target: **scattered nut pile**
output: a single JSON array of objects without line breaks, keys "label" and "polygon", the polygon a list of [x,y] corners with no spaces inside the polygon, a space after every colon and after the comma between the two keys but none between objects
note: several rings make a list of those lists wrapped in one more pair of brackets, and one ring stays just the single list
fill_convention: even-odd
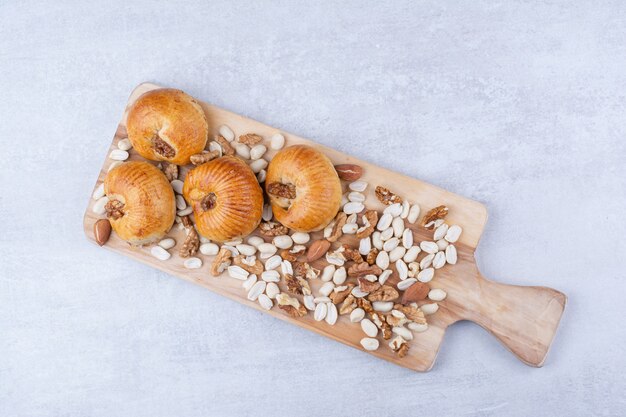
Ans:
[{"label": "scattered nut pile", "polygon": [[[160,166],[176,194],[177,215],[176,221],[187,236],[177,251],[187,269],[197,269],[203,266],[201,255],[211,257],[210,274],[216,277],[225,272],[230,277],[240,281],[249,301],[258,302],[262,308],[269,310],[276,306],[292,317],[300,318],[311,312],[314,320],[332,325],[343,315],[353,323],[359,323],[364,335],[359,344],[367,351],[379,350],[381,340],[401,358],[407,354],[415,333],[428,331],[427,316],[435,314],[447,295],[445,290],[430,286],[438,269],[458,263],[455,244],[462,234],[462,227],[444,222],[449,209],[443,205],[431,209],[420,218],[420,206],[405,199],[383,186],[376,186],[373,195],[387,207],[381,212],[368,208],[366,191],[370,185],[361,179],[364,170],[359,165],[345,164],[335,166],[338,176],[347,184],[340,211],[317,240],[308,233],[294,232],[274,220],[270,204],[265,204],[258,234],[220,244],[212,242],[198,234],[193,224],[192,211],[182,196],[183,183],[176,165],[161,162]],[[225,125],[220,127],[214,141],[209,142],[208,150],[191,158],[193,164],[198,165],[225,155],[235,155],[247,161],[260,183],[264,183],[268,161],[264,157],[268,148],[279,151],[285,144],[284,135],[277,133],[267,140],[258,134],[248,133],[236,137],[232,129]],[[152,256],[166,262],[177,242],[168,236],[149,249]],[[122,139],[111,153],[109,171],[129,158],[130,140]],[[107,201],[102,184],[95,189],[92,211],[100,215],[107,213]],[[107,219],[101,219],[94,226],[96,241],[102,245],[108,240],[111,229]],[[432,231],[432,240],[417,242],[410,224]],[[339,241],[345,235],[344,241],[357,241],[354,246]],[[388,282],[392,277],[397,278],[395,286]]]}]

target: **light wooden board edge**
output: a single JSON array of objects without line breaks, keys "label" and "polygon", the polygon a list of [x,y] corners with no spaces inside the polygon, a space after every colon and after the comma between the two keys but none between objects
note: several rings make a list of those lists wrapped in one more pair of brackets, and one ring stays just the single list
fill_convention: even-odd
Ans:
[{"label": "light wooden board edge", "polygon": [[[386,185],[400,195],[419,202],[424,209],[444,203],[450,207],[449,222],[463,225],[464,232],[458,245],[459,262],[448,271],[440,270],[437,287],[445,288],[449,296],[441,305],[440,311],[436,315],[429,317],[429,331],[417,335],[406,358],[400,359],[385,346],[374,352],[366,352],[408,368],[419,371],[430,370],[435,360],[447,326],[461,319],[480,320],[467,310],[467,292],[475,290],[482,279],[475,265],[473,254],[487,219],[487,212],[482,204],[448,192],[440,188],[400,174],[392,172],[291,134],[281,131],[287,137],[287,145],[298,143],[307,143],[323,151],[336,163],[357,163],[365,168],[364,179],[375,185]],[[275,307],[268,312],[264,310],[255,302],[248,301],[239,282],[226,277],[215,279],[206,274],[211,258],[204,259],[205,264],[202,269],[194,271],[184,269],[175,249],[171,250],[173,257],[165,264],[151,257],[146,249],[131,248],[114,235],[105,247],[171,274],[203,286],[215,292],[285,321],[293,323],[363,351],[358,342],[363,335],[359,326],[351,323],[345,317],[332,327],[323,322],[315,322],[310,315],[299,320],[288,317]],[[214,132],[220,124],[230,125],[237,134],[252,132],[268,137],[279,130],[253,120],[207,104],[202,103]],[[83,218],[86,236],[93,241],[93,223],[99,218],[91,213],[92,199]],[[148,90],[161,87],[153,84],[145,83],[137,87],[130,96],[128,104],[132,103],[137,97]],[[125,112],[110,148],[114,149],[118,140],[125,137]],[[94,189],[103,179],[110,161],[106,158]],[[428,238],[428,232],[412,227],[419,240]],[[182,233],[174,229],[170,234],[180,243],[184,237]],[[368,196],[368,206],[383,207],[372,196]],[[144,160],[139,156],[131,152],[131,159]],[[489,327],[479,323],[488,330],[494,332]]]}]

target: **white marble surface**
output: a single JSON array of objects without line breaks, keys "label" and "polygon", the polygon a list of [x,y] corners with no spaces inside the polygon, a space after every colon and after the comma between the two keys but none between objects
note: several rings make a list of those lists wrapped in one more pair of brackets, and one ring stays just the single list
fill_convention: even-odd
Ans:
[{"label": "white marble surface", "polygon": [[[413,2],[317,2],[135,1],[72,2],[58,1],[0,1],[0,130],[1,156],[0,216],[5,221],[0,237],[0,416],[218,416],[235,415],[284,416],[355,415],[597,416],[624,415],[626,358],[624,245],[626,193],[626,5],[622,2]],[[508,283],[551,286],[566,292],[570,302],[544,369],[532,369],[518,361],[485,331],[468,322],[449,329],[434,370],[426,374],[413,373],[243,307],[197,287],[88,244],[82,233],[82,213],[129,92],[143,80],[179,87],[203,99],[484,202],[491,215],[477,255],[484,275]]]}]

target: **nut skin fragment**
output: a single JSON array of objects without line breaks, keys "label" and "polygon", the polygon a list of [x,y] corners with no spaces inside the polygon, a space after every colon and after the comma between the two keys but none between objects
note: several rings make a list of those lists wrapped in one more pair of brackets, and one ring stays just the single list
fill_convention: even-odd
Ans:
[{"label": "nut skin fragment", "polygon": [[166,161],[162,161],[164,162],[161,162],[162,166],[162,170],[164,173],[166,177],[170,182],[176,179],[178,179],[178,166],[174,164],[170,163]]},{"label": "nut skin fragment", "polygon": [[244,135],[240,135],[238,141],[243,144],[249,145],[255,145],[262,141],[263,137],[257,134],[251,133],[249,133]]},{"label": "nut skin fragment", "polygon": [[329,297],[333,303],[333,304],[337,304],[342,303],[347,299],[347,297],[351,295],[350,293],[355,286],[353,283],[349,283],[345,285],[347,288],[341,291],[333,291],[329,296]]},{"label": "nut skin fragment", "polygon": [[401,302],[406,305],[414,302],[426,299],[430,290],[429,286],[426,284],[418,281],[416,282],[404,291]]},{"label": "nut skin fragment", "polygon": [[94,235],[96,243],[100,246],[102,246],[109,240],[111,232],[111,225],[108,219],[101,219],[94,223]]},{"label": "nut skin fragment", "polygon": [[223,152],[224,155],[234,155],[235,151],[234,150],[230,144],[224,137],[220,135],[216,135],[215,140],[217,142],[221,145]]},{"label": "nut skin fragment", "polygon": [[382,273],[382,269],[376,265],[370,265],[366,262],[362,262],[360,263],[356,263],[352,265],[348,268],[348,276],[353,277],[362,277],[366,275],[374,275],[378,276]]},{"label": "nut skin fragment", "polygon": [[221,274],[227,267],[231,265],[231,261],[232,253],[229,249],[225,248],[221,248],[214,260],[211,266],[211,273],[213,276],[217,276]]},{"label": "nut skin fragment", "polygon": [[347,181],[356,181],[362,176],[363,170],[361,166],[354,164],[339,164],[335,165],[335,169],[340,179]]},{"label": "nut skin fragment", "polygon": [[257,274],[255,275],[259,276],[263,273],[264,267],[261,261],[256,258],[253,266],[244,263],[245,255],[238,255],[233,258],[233,264],[242,268],[248,272],[252,274]]},{"label": "nut skin fragment", "polygon": [[214,159],[218,157],[219,157],[219,152],[214,150],[214,151],[200,153],[200,154],[191,155],[190,160],[192,164],[196,166],[201,165]]},{"label": "nut skin fragment", "polygon": [[382,285],[381,287],[367,296],[367,299],[372,302],[377,301],[391,301],[395,300],[399,297],[399,293],[396,289],[389,285]]},{"label": "nut skin fragment", "polygon": [[285,184],[278,182],[274,182],[266,185],[267,193],[275,196],[288,199],[292,199],[296,198],[296,189],[295,185],[291,184]]},{"label": "nut skin fragment", "polygon": [[329,249],[332,244],[328,241],[324,239],[313,242],[310,246],[307,253],[307,261],[312,262],[323,257]]},{"label": "nut skin fragment", "polygon": [[440,205],[430,210],[425,214],[420,223],[421,226],[429,230],[435,228],[432,224],[426,227],[429,223],[436,221],[434,220],[442,219],[448,214],[449,208],[444,205]]},{"label": "nut skin fragment", "polygon": [[276,222],[260,222],[259,229],[262,234],[266,236],[271,236],[271,237],[288,234],[288,228],[281,224]]},{"label": "nut skin fragment", "polygon": [[362,239],[371,235],[374,231],[376,225],[378,221],[378,215],[377,211],[373,210],[368,210],[364,213],[363,217],[365,225],[364,227],[359,229],[356,234],[357,238]]},{"label": "nut skin fragment", "polygon": [[370,265],[374,265],[376,261],[377,256],[379,252],[380,251],[376,248],[372,248],[368,254],[366,258],[366,262]]},{"label": "nut skin fragment", "polygon": [[330,242],[335,242],[343,235],[342,228],[346,224],[347,218],[347,213],[341,212],[336,215],[335,219],[335,223],[332,230],[331,235],[326,239]]},{"label": "nut skin fragment", "polygon": [[359,277],[358,280],[360,289],[365,292],[372,293],[378,290],[381,286],[381,284],[377,282],[371,282],[366,279],[363,277]]},{"label": "nut skin fragment", "polygon": [[397,203],[402,203],[402,199],[397,195],[386,188],[381,186],[377,186],[375,190],[376,197],[385,205],[389,205]]},{"label": "nut skin fragment", "polygon": [[197,232],[194,227],[190,227],[186,238],[182,246],[179,251],[179,257],[186,258],[195,255],[199,249],[200,243],[199,237]]}]

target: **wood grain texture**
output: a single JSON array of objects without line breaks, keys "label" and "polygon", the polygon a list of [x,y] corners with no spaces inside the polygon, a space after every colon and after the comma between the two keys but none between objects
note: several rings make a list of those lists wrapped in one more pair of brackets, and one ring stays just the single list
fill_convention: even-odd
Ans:
[{"label": "wood grain texture", "polygon": [[[429,328],[425,333],[416,334],[407,356],[401,359],[385,346],[369,353],[404,367],[418,371],[429,371],[434,363],[447,327],[460,320],[471,320],[488,330],[522,361],[533,366],[542,366],[552,342],[566,303],[566,296],[555,290],[543,287],[521,287],[496,283],[483,278],[476,266],[474,254],[487,219],[487,212],[482,204],[446,191],[430,184],[381,168],[305,139],[280,131],[285,135],[288,145],[302,143],[311,145],[325,153],[335,164],[354,163],[364,167],[363,179],[371,184],[367,191],[367,206],[381,211],[383,207],[374,196],[373,189],[376,185],[386,186],[404,198],[419,203],[423,210],[442,204],[450,208],[447,223],[462,225],[463,233],[457,245],[459,263],[439,269],[430,286],[444,289],[448,294],[435,315],[429,317]],[[280,319],[300,326],[361,350],[359,342],[364,335],[359,326],[349,322],[347,316],[341,316],[335,326],[313,320],[312,313],[300,319],[292,319],[276,307],[266,312],[255,302],[248,301],[240,282],[225,276],[214,278],[208,272],[212,258],[200,255],[204,263],[201,269],[187,270],[177,252],[184,239],[184,232],[175,227],[168,234],[177,240],[177,247],[171,250],[172,256],[167,262],[158,261],[150,255],[149,248],[135,248],[122,241],[113,233],[109,241],[104,247],[199,285]],[[201,102],[207,115],[212,136],[220,125],[227,124],[238,134],[256,133],[268,138],[279,130],[264,124]],[[100,218],[91,211],[94,201],[90,199],[84,218],[84,231],[89,240],[94,241],[93,225]],[[126,110],[110,147],[115,150],[118,141],[126,136]],[[160,87],[146,83],[137,87],[132,93],[126,108],[143,93]],[[411,225],[417,241],[432,239],[432,232]],[[102,182],[112,161],[107,156],[93,189]],[[131,150],[130,160],[144,160]],[[319,280],[312,280],[311,284],[315,291],[319,286]],[[312,264],[318,268],[325,263],[320,260]],[[354,243],[354,236],[341,240]],[[396,284],[397,280],[393,275],[389,282]],[[267,156],[271,157],[274,151],[268,151]],[[322,234],[318,232],[312,238]]]}]

